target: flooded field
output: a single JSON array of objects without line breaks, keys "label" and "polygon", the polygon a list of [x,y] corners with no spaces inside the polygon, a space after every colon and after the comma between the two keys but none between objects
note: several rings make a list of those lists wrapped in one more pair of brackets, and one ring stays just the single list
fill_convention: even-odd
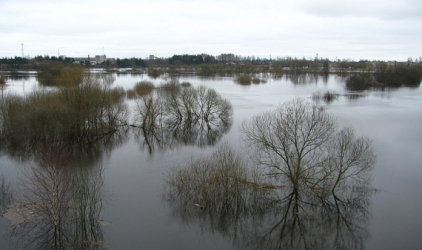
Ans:
[{"label": "flooded field", "polygon": [[[199,96],[196,101],[207,105],[208,96],[214,96],[216,101],[212,105],[217,115],[205,112],[204,107],[194,113],[201,113],[201,122],[193,125],[189,115],[180,116],[175,123],[168,114],[158,111],[156,116],[151,115],[153,107],[164,107],[163,110],[172,110],[163,100],[168,100],[170,95],[163,99],[136,99],[124,98],[122,104],[127,105],[127,123],[110,136],[101,138],[101,144],[87,143],[71,152],[36,146],[19,152],[3,145],[0,151],[0,212],[5,215],[0,220],[0,249],[26,248],[31,249],[59,248],[74,249],[316,249],[420,249],[422,245],[422,196],[422,158],[418,155],[422,150],[422,91],[421,87],[348,92],[344,86],[344,78],[332,75],[327,77],[308,75],[273,77],[261,75],[264,83],[244,85],[237,83],[235,77],[227,76],[207,77],[195,75],[180,75],[175,80],[165,76],[154,78],[140,74],[110,74],[102,78],[112,87],[119,87],[125,91],[132,90],[137,82],[150,80],[156,87],[172,80],[188,84],[202,95],[189,92],[193,96]],[[281,195],[285,182],[255,184],[245,174],[254,167],[240,129],[243,123],[296,98],[302,98],[306,103],[320,105],[332,116],[339,130],[344,127],[353,127],[357,136],[369,137],[376,160],[372,170],[355,179],[360,184],[336,193],[344,203],[303,192],[296,201],[288,195]],[[243,160],[235,172],[228,174],[226,179],[218,179],[219,172],[208,172],[207,182],[198,185],[191,181],[201,178],[193,172],[186,172],[186,177],[176,182],[174,173],[189,166],[194,168],[196,160],[215,162],[213,157],[222,147],[225,154],[231,150]],[[10,94],[26,95],[41,88],[34,72],[26,73],[22,72],[9,77],[7,86],[2,87],[1,99]],[[50,196],[36,188],[51,182],[57,184],[53,189],[58,196]],[[331,101],[316,97],[328,91],[338,93]],[[37,168],[38,165],[48,166],[60,163],[63,168]],[[185,193],[173,194],[176,186],[185,188]],[[41,159],[25,156],[43,152]],[[234,178],[238,181],[225,186],[219,185]],[[313,186],[311,191],[320,192]],[[23,133],[31,128],[24,127]],[[70,172],[68,166],[75,166]]]}]

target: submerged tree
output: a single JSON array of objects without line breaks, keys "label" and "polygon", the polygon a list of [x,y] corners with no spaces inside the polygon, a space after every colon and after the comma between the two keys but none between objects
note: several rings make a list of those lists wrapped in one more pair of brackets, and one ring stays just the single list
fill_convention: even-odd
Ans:
[{"label": "submerged tree", "polygon": [[189,84],[180,84],[177,80],[173,80],[161,86],[155,91],[142,95],[137,101],[135,126],[143,130],[138,132],[139,138],[143,137],[145,142],[151,153],[155,143],[159,148],[168,147],[172,147],[179,144],[204,146],[209,145],[214,145],[222,135],[228,131],[232,123],[232,107],[229,101],[221,97],[215,90],[202,86],[197,88],[193,87]]},{"label": "submerged tree", "polygon": [[[326,196],[330,192],[334,193],[343,184],[346,179],[358,180],[357,176],[363,177],[372,170],[375,162],[375,157],[369,138],[357,137],[352,128],[346,128],[338,132],[333,117],[320,107],[312,106],[301,99],[296,99],[280,106],[274,111],[255,116],[249,121],[243,123],[242,130],[245,142],[252,150],[255,162],[259,165],[266,168],[268,176],[290,186],[292,195],[298,198],[300,193],[309,192],[319,196]],[[355,173],[359,173],[356,177]]]}]

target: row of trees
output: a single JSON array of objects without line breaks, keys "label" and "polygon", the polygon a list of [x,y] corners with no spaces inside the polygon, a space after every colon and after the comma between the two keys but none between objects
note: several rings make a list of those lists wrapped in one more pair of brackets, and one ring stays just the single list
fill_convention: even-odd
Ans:
[{"label": "row of trees", "polygon": [[416,87],[420,85],[422,78],[422,65],[402,66],[391,66],[384,62],[378,62],[375,66],[375,72],[366,72],[356,73],[349,76],[346,80],[346,88],[353,91],[357,91],[366,90],[371,88],[388,87],[402,87],[400,86]]}]

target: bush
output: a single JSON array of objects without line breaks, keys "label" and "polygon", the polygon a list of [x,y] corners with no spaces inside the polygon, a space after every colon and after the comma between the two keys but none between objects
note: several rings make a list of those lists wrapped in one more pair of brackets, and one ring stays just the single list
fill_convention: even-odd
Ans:
[{"label": "bush", "polygon": [[70,142],[85,142],[94,141],[106,135],[117,131],[118,126],[125,123],[127,109],[123,101],[123,97],[125,93],[122,88],[116,88],[112,89],[107,86],[102,86],[99,82],[86,78],[83,83],[77,86],[65,88],[60,88],[55,91],[35,91],[25,96],[7,95],[2,103],[0,103],[0,139],[12,146],[16,146],[23,149],[29,146],[35,146],[47,141],[52,137],[57,138],[61,141]]},{"label": "bush", "polygon": [[238,76],[236,80],[239,84],[244,85],[250,85],[252,80],[252,79],[249,75],[245,74]]},{"label": "bush", "polygon": [[134,90],[132,89],[128,90],[127,90],[126,94],[128,96],[126,97],[130,99],[134,99],[136,98],[136,94]]},{"label": "bush", "polygon": [[77,85],[82,83],[83,79],[83,70],[82,66],[78,65],[69,64],[65,64],[61,62],[51,61],[47,61],[49,62],[44,62],[39,65],[39,69],[38,78],[39,82],[47,86],[72,86]]},{"label": "bush", "polygon": [[189,82],[182,82],[181,85],[183,87],[187,87],[191,86],[191,83]]},{"label": "bush", "polygon": [[346,81],[346,88],[349,90],[356,91],[360,91],[369,89],[374,83],[374,79],[372,75],[368,74],[356,74],[349,76]]},{"label": "bush", "polygon": [[153,83],[149,81],[142,81],[140,82],[139,82],[135,85],[134,90],[136,93],[137,94],[141,96],[146,95],[153,91],[154,87],[155,88]]},{"label": "bush", "polygon": [[254,84],[258,84],[262,81],[260,79],[255,77],[255,78],[252,79],[252,81]]},{"label": "bush", "polygon": [[403,75],[403,83],[407,86],[419,86],[421,82],[422,75],[421,73],[421,69],[415,66],[406,69]]}]

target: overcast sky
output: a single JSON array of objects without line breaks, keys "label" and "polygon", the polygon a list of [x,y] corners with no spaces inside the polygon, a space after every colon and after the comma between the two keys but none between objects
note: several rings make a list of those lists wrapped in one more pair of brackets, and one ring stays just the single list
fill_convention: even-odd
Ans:
[{"label": "overcast sky", "polygon": [[318,52],[319,57],[333,59],[407,60],[408,56],[414,59],[422,57],[422,0],[240,0],[121,0],[115,1],[101,0],[0,0],[0,57],[21,56],[21,43],[24,43],[24,56],[49,55],[83,56],[105,54],[109,57],[121,58],[128,57],[139,57],[144,58],[151,54],[160,57],[168,57],[174,54],[196,54],[205,53],[213,55],[224,53],[272,58],[288,56],[314,58]]}]

